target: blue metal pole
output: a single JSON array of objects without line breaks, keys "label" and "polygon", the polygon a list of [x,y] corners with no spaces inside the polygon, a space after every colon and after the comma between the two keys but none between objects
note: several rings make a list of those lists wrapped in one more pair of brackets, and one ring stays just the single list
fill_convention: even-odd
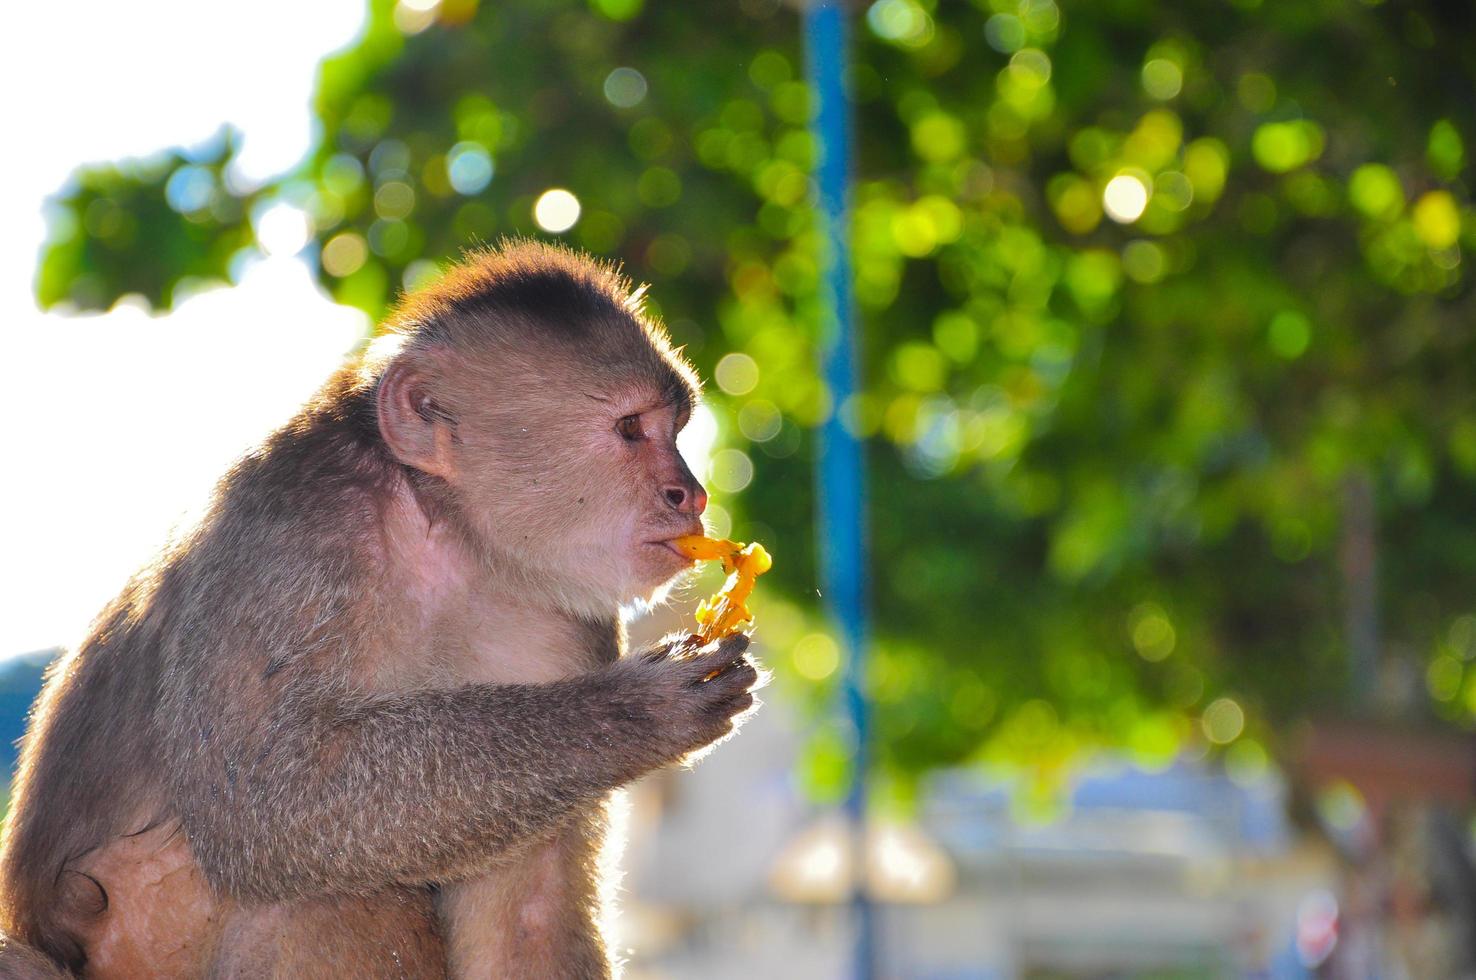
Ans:
[{"label": "blue metal pole", "polygon": [[845,808],[851,832],[853,878],[851,902],[855,940],[852,976],[857,980],[871,980],[875,972],[874,910],[866,888],[864,855],[869,726],[863,667],[870,634],[868,597],[864,446],[843,423],[843,409],[858,387],[858,363],[849,255],[850,112],[846,81],[847,57],[846,19],[839,0],[812,0],[804,14],[807,73],[814,113],[811,126],[818,152],[816,179],[824,242],[820,370],[831,397],[831,412],[817,431],[818,555],[823,598],[842,641],[844,653],[843,697],[854,751]]}]

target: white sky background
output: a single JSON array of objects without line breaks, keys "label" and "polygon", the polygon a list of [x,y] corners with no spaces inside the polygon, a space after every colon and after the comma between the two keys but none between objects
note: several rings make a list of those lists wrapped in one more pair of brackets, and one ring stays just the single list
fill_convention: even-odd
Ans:
[{"label": "white sky background", "polygon": [[5,146],[0,149],[0,372],[0,418],[4,419],[0,484],[0,658],[78,640],[89,621],[186,512],[198,506],[228,462],[284,419],[312,392],[368,327],[362,314],[330,304],[296,260],[275,257],[255,267],[239,286],[195,297],[160,319],[124,307],[102,316],[65,317],[38,312],[31,287],[43,234],[42,203],[79,163],[150,154],[166,147],[201,143],[227,121],[244,131],[243,170],[261,177],[292,167],[309,150],[312,134],[309,104],[317,61],[354,39],[362,24],[365,0],[258,0],[250,4],[203,0],[33,1],[8,5],[0,70]]}]

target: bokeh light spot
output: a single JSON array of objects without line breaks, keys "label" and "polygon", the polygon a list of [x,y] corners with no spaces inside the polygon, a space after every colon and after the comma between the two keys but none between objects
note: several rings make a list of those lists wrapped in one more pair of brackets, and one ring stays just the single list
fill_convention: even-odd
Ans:
[{"label": "bokeh light spot", "polygon": [[798,641],[792,652],[792,659],[795,671],[801,676],[810,681],[820,681],[830,676],[839,666],[839,648],[835,640],[827,634],[817,632],[808,634]]},{"label": "bokeh light spot", "polygon": [[347,277],[360,269],[368,258],[368,247],[364,238],[356,232],[343,232],[330,239],[322,248],[321,263],[325,272],[339,278]]},{"label": "bokeh light spot", "polygon": [[534,220],[542,230],[554,233],[561,233],[573,227],[578,221],[581,210],[580,203],[573,193],[561,188],[552,188],[541,194],[535,203],[533,211]]},{"label": "bokeh light spot", "polygon": [[1184,150],[1184,173],[1191,183],[1195,197],[1205,202],[1211,202],[1217,199],[1223,189],[1229,168],[1229,152],[1224,142],[1208,137],[1194,140]]},{"label": "bokeh light spot", "polygon": [[760,374],[756,361],[747,354],[734,352],[727,355],[720,359],[714,371],[714,376],[720,388],[728,394],[738,396],[745,395],[754,390],[758,383]]},{"label": "bokeh light spot", "polygon": [[1446,179],[1455,179],[1463,168],[1465,160],[1464,142],[1454,124],[1449,119],[1441,119],[1432,126],[1428,139],[1426,156],[1431,167],[1437,174]]},{"label": "bokeh light spot", "polygon": [[[369,169],[377,177],[383,180],[391,180],[408,172],[411,160],[411,154],[408,147],[403,141],[396,139],[385,139],[376,144],[369,157]],[[386,104],[383,108],[386,124],[392,110]]]},{"label": "bokeh light spot", "polygon": [[944,387],[949,369],[945,359],[935,347],[928,343],[919,341],[910,341],[898,345],[892,356],[891,375],[901,387],[920,393],[938,392]]},{"label": "bokeh light spot", "polygon": [[256,218],[256,237],[263,251],[268,255],[291,256],[301,250],[311,238],[313,229],[309,216],[300,209],[284,203],[271,205]]},{"label": "bokeh light spot", "polygon": [[664,207],[672,205],[680,199],[682,192],[682,180],[674,170],[661,166],[653,166],[642,172],[636,183],[637,196],[642,203],[650,207]]},{"label": "bokeh light spot", "polygon": [[1448,654],[1441,654],[1433,659],[1429,664],[1426,671],[1426,686],[1431,696],[1440,701],[1451,701],[1459,694],[1463,678],[1463,668],[1460,662]]},{"label": "bokeh light spot", "polygon": [[762,89],[771,90],[784,83],[790,81],[794,74],[793,67],[785,55],[776,50],[768,49],[756,54],[749,66],[748,73],[751,80]]},{"label": "bokeh light spot", "polygon": [[1049,56],[1043,51],[1037,48],[1023,48],[1012,55],[1007,69],[1015,82],[1032,89],[1042,87],[1050,80],[1052,73],[1052,66]]},{"label": "bokeh light spot", "polygon": [[710,470],[709,480],[713,488],[720,492],[729,494],[741,492],[751,483],[754,473],[753,463],[749,456],[742,451],[734,448],[726,448],[719,451],[713,455]]},{"label": "bokeh light spot", "polygon": [[1284,310],[1277,313],[1271,320],[1268,330],[1268,342],[1272,349],[1278,356],[1289,360],[1297,358],[1306,351],[1311,339],[1311,325],[1309,320],[1298,311]]},{"label": "bokeh light spot", "polygon": [[934,112],[926,114],[911,127],[911,141],[915,152],[925,161],[941,163],[956,159],[965,151],[967,135],[963,123],[955,117],[942,112]]},{"label": "bokeh light spot", "polygon": [[[1122,145],[1122,156],[1125,162],[1134,164],[1150,173],[1156,172],[1173,163],[1179,150],[1183,135],[1183,122],[1176,113],[1168,109],[1155,109],[1144,114]],[[1145,181],[1151,185],[1152,181],[1144,174]]]},{"label": "bokeh light spot", "polygon": [[636,69],[629,67],[617,67],[608,74],[603,85],[603,91],[606,98],[611,104],[619,108],[631,108],[643,101],[648,91],[648,84],[644,76]]},{"label": "bokeh light spot", "polygon": [[436,22],[441,0],[398,0],[393,11],[393,23],[403,33],[409,35],[420,33]]},{"label": "bokeh light spot", "polygon": [[1066,273],[1066,284],[1076,301],[1086,309],[1093,310],[1103,308],[1116,294],[1121,278],[1121,267],[1120,260],[1116,253],[1102,249],[1090,249],[1077,254],[1069,262]]},{"label": "bokeh light spot", "polygon": [[934,342],[940,350],[956,363],[965,364],[972,362],[977,352],[979,343],[979,328],[973,319],[963,312],[950,311],[939,315],[933,325]]},{"label": "bokeh light spot", "polygon": [[1279,560],[1289,563],[1295,563],[1303,560],[1310,554],[1312,542],[1311,531],[1305,521],[1291,517],[1285,517],[1276,521],[1271,530],[1272,551]]},{"label": "bokeh light spot", "polygon": [[1164,610],[1155,603],[1143,603],[1135,608],[1129,618],[1131,640],[1139,655],[1151,662],[1162,661],[1172,653],[1176,644],[1176,630]]},{"label": "bokeh light spot", "polygon": [[1370,163],[1357,167],[1349,178],[1348,187],[1349,199],[1356,209],[1368,217],[1383,220],[1391,220],[1398,217],[1406,205],[1403,190],[1396,173],[1386,165]]},{"label": "bokeh light spot", "polygon": [[202,210],[210,204],[215,190],[215,178],[208,168],[197,166],[184,166],[173,173],[166,184],[165,191],[166,200],[175,211],[186,214]]},{"label": "bokeh light spot", "polygon": [[907,47],[919,47],[927,43],[933,33],[933,22],[926,10],[914,0],[878,0],[867,9],[866,20],[873,33],[885,40]]},{"label": "bokeh light spot", "polygon": [[757,399],[747,403],[739,410],[737,418],[739,430],[751,442],[764,443],[774,439],[782,430],[782,415],[774,403],[764,399]]},{"label": "bokeh light spot", "polygon": [[494,163],[488,152],[480,143],[465,141],[454,145],[446,155],[446,175],[451,186],[457,193],[467,196],[478,194],[487,187],[494,175]]},{"label": "bokeh light spot", "polygon": [[1212,702],[1205,710],[1201,718],[1201,726],[1206,738],[1213,743],[1219,745],[1229,744],[1239,737],[1244,728],[1245,718],[1243,709],[1236,701],[1228,697],[1222,697]]},{"label": "bokeh light spot", "polygon": [[643,0],[589,0],[590,6],[593,10],[611,20],[622,21],[630,20],[638,14],[643,6]]},{"label": "bokeh light spot", "polygon": [[1141,73],[1142,83],[1145,91],[1150,97],[1162,101],[1167,101],[1178,95],[1182,88],[1183,76],[1180,66],[1173,61],[1163,58],[1155,58],[1145,62]]},{"label": "bokeh light spot", "polygon": [[413,211],[415,204],[415,193],[408,183],[400,181],[389,181],[380,186],[376,192],[374,200],[376,213],[381,217],[388,220],[396,220],[405,218]]},{"label": "bokeh light spot", "polygon": [[1324,143],[1323,130],[1314,123],[1304,120],[1265,123],[1257,128],[1252,139],[1252,154],[1264,169],[1276,173],[1288,172],[1316,159],[1321,155]]},{"label": "bokeh light spot", "polygon": [[1154,182],[1153,200],[1170,211],[1181,212],[1187,209],[1193,201],[1194,189],[1191,180],[1183,173],[1176,171],[1167,171],[1157,176]]},{"label": "bokeh light spot", "polygon": [[1030,31],[1040,35],[1052,35],[1060,25],[1060,8],[1051,0],[1022,0],[1018,6],[1024,25]]},{"label": "bokeh light spot", "polygon": [[673,234],[664,234],[656,237],[647,248],[645,257],[652,270],[662,276],[673,277],[681,274],[686,268],[691,259],[691,247],[683,236]]},{"label": "bokeh light spot", "polygon": [[1315,802],[1319,814],[1332,828],[1345,832],[1352,831],[1367,819],[1368,813],[1366,802],[1361,792],[1354,785],[1339,779],[1322,790]]},{"label": "bokeh light spot", "polygon": [[1453,194],[1444,190],[1434,190],[1426,193],[1420,197],[1413,208],[1412,219],[1417,234],[1426,245],[1433,249],[1449,248],[1457,242],[1461,229],[1461,218]]},{"label": "bokeh light spot", "polygon": [[406,222],[396,219],[380,219],[371,224],[367,237],[370,248],[375,254],[388,258],[397,259],[404,258],[403,254],[410,241],[410,227]]},{"label": "bokeh light spot", "polygon": [[1469,614],[1462,614],[1454,619],[1447,631],[1446,637],[1447,642],[1455,653],[1463,659],[1468,661],[1476,659],[1476,616]]},{"label": "bokeh light spot", "polygon": [[1102,217],[1102,207],[1090,182],[1075,174],[1059,174],[1047,183],[1047,197],[1056,216],[1063,228],[1074,234],[1083,235],[1089,233],[1097,227]]},{"label": "bokeh light spot", "polygon": [[1120,173],[1107,182],[1102,195],[1103,209],[1112,220],[1125,224],[1134,222],[1141,216],[1147,205],[1150,192],[1148,184],[1144,177],[1131,173]]},{"label": "bokeh light spot", "polygon": [[364,180],[364,168],[359,159],[349,154],[339,153],[328,159],[322,167],[322,180],[326,189],[340,196],[347,196],[356,191]]},{"label": "bokeh light spot", "polygon": [[1139,283],[1150,284],[1162,280],[1166,266],[1166,260],[1162,247],[1149,240],[1139,239],[1127,243],[1123,249],[1122,262],[1123,269],[1130,278]]},{"label": "bokeh light spot", "polygon": [[1026,28],[1018,16],[1006,13],[1000,13],[992,16],[987,20],[984,29],[987,42],[997,51],[1008,54],[1015,52],[1025,45],[1026,37]]},{"label": "bokeh light spot", "polygon": [[1270,760],[1265,748],[1258,742],[1252,739],[1242,739],[1228,749],[1225,756],[1225,765],[1228,776],[1239,785],[1248,787],[1265,778],[1270,769]]}]

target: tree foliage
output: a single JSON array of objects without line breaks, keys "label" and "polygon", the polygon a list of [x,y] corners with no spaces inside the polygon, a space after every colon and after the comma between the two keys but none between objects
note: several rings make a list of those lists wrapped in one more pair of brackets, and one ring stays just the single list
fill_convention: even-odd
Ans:
[{"label": "tree foliage", "polygon": [[[64,195],[40,276],[41,300],[101,308],[126,291],[166,304],[183,278],[227,274],[251,232],[242,217],[278,200],[304,208],[317,230],[310,257],[334,297],[374,313],[465,246],[511,233],[539,234],[534,205],[548,188],[568,188],[582,207],[566,238],[646,279],[674,336],[719,383],[712,395],[726,449],[713,481],[743,494],[718,495],[738,535],[769,541],[779,557],[762,623],[779,664],[823,696],[837,657],[814,617],[810,428],[836,410],[869,441],[878,641],[871,673],[883,758],[902,772],[969,757],[1032,758],[1047,772],[1086,746],[1120,744],[1144,760],[1165,759],[1187,743],[1228,743],[1238,764],[1258,764],[1278,722],[1344,706],[1349,685],[1338,549],[1347,480],[1370,479],[1376,491],[1387,678],[1413,677],[1398,710],[1467,725],[1475,712],[1476,418],[1470,253],[1476,237],[1469,192],[1475,16],[1464,4],[1190,0],[1184,3],[880,0],[855,12],[854,88],[859,138],[852,241],[866,362],[863,394],[834,406],[814,371],[818,238],[809,204],[814,157],[795,10],[771,0],[697,7],[618,0],[393,5],[375,0],[362,40],[323,64],[316,101],[323,139],[302,168],[260,188],[232,188],[228,146],[202,158],[84,171]],[[810,772],[822,790],[835,774],[822,739]]]}]

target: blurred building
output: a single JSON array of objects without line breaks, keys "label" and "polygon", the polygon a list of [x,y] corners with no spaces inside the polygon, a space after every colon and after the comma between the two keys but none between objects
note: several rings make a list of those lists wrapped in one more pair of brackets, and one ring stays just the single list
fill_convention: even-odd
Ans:
[{"label": "blurred building", "polygon": [[[1013,805],[1010,779],[970,770],[940,772],[925,782],[915,826],[881,829],[869,862],[873,881],[906,900],[880,909],[881,977],[944,980],[1022,977],[1302,977],[1327,956],[1336,940],[1338,870],[1328,847],[1300,841],[1287,822],[1283,785],[1274,772],[1239,783],[1205,764],[1182,763],[1157,773],[1126,765],[1098,767],[1076,781],[1065,816],[1046,823],[1021,822]],[[804,801],[792,777],[801,739],[800,723],[781,700],[773,696],[740,734],[688,773],[660,773],[632,789],[625,886],[619,936],[629,953],[631,978],[837,978],[846,977],[850,939],[837,898],[845,886],[837,826]],[[809,874],[810,901],[795,902]]]}]

